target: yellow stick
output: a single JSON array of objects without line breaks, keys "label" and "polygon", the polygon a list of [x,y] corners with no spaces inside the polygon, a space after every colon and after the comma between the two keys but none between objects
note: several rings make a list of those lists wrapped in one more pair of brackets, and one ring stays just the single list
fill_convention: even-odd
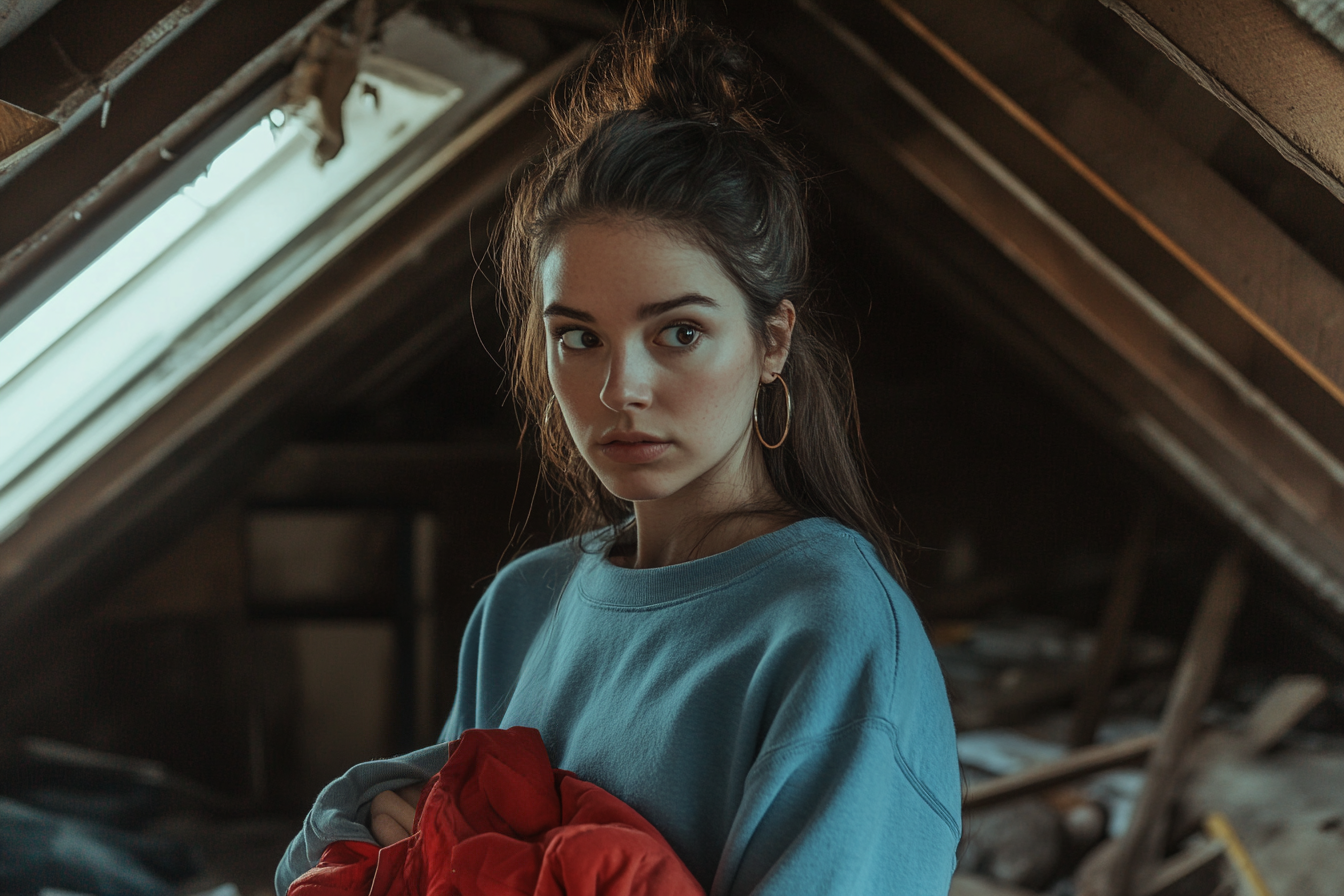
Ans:
[{"label": "yellow stick", "polygon": [[1273,896],[1229,821],[1225,815],[1217,811],[1207,814],[1204,823],[1205,831],[1210,837],[1223,843],[1228,857],[1242,880],[1248,887],[1254,896]]}]

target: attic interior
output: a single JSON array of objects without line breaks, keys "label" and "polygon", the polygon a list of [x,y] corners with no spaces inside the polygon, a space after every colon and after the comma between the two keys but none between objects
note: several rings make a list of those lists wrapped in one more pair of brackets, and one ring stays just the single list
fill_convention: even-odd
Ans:
[{"label": "attic interior", "polygon": [[[0,848],[0,892],[269,894],[274,866],[320,787],[354,763],[434,742],[453,698],[460,633],[491,575],[517,552],[552,541],[555,510],[505,392],[490,234],[513,177],[547,137],[540,102],[626,9],[578,0],[188,0],[8,0],[0,9],[0,443],[0,805],[12,842],[34,851],[63,829],[119,849],[109,867]],[[1239,0],[1201,11],[1143,0],[802,0],[694,6],[748,41],[785,92],[775,113],[813,169],[817,302],[849,348],[875,487],[899,514],[910,590],[940,657],[953,705],[967,794],[955,894],[1338,893],[1344,875],[1344,243],[1344,42],[1337,5]],[[169,220],[185,195],[194,215],[168,236],[128,238],[142,220]],[[125,269],[81,277],[121,248],[159,240]]]}]

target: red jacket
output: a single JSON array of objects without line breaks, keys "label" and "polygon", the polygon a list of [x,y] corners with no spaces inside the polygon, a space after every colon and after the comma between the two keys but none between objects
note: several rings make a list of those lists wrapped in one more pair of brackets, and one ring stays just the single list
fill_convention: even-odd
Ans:
[{"label": "red jacket", "polygon": [[345,840],[327,847],[318,865],[291,884],[287,896],[562,896],[703,896],[703,890],[661,835],[635,811],[610,793],[565,771],[552,769],[538,730],[516,727],[506,730],[468,730],[450,749],[450,759],[422,790],[411,836],[387,847]]}]

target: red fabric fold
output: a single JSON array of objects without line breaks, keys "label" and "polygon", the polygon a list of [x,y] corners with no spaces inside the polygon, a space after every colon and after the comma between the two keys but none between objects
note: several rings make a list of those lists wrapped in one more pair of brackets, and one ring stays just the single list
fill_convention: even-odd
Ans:
[{"label": "red fabric fold", "polygon": [[622,800],[569,772],[552,768],[538,730],[519,727],[502,730],[471,729],[450,747],[450,758],[422,791],[411,836],[385,848],[346,840],[327,847],[318,865],[290,885],[288,896],[613,896],[703,896],[703,890],[658,831]]}]

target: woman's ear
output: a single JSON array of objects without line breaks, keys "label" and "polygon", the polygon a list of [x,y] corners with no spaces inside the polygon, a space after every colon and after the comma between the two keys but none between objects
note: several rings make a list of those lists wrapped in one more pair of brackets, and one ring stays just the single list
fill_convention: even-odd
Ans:
[{"label": "woman's ear", "polygon": [[763,357],[760,380],[762,384],[770,383],[782,369],[789,353],[792,334],[796,319],[796,309],[790,300],[785,299],[781,301],[770,318],[766,322],[771,341]]}]

